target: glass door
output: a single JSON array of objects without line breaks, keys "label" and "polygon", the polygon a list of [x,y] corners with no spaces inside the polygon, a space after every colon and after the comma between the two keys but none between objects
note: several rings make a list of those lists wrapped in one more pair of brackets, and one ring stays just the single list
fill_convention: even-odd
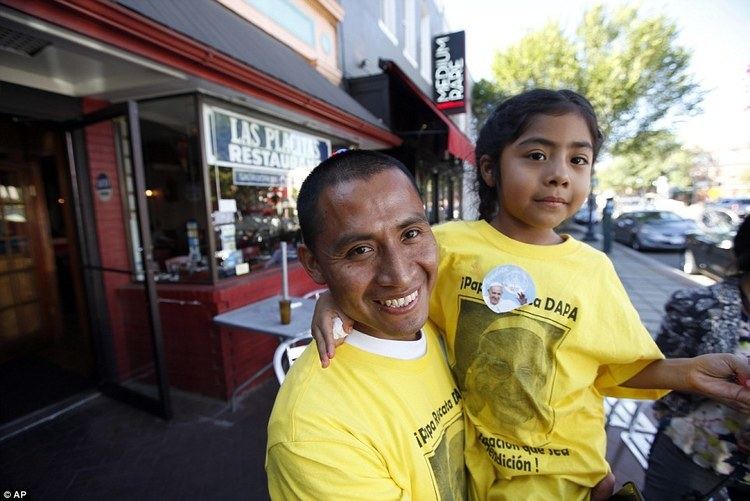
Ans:
[{"label": "glass door", "polygon": [[26,179],[25,170],[11,165],[0,164],[0,364],[18,353],[26,350],[26,345],[39,344],[39,339],[47,333],[41,321],[45,307],[43,290],[40,286],[37,274],[37,267],[32,250],[34,227],[30,224],[29,191],[30,182]]},{"label": "glass door", "polygon": [[91,325],[104,391],[112,396],[135,404],[167,419],[172,415],[164,357],[161,322],[154,280],[155,272],[146,195],[137,104],[133,100],[92,113],[69,125],[65,134],[73,184],[73,195],[78,223],[85,287],[91,312]]}]

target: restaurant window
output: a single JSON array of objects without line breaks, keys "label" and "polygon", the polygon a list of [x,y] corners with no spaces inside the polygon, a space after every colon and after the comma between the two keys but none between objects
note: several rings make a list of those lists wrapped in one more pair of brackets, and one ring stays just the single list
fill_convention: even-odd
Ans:
[{"label": "restaurant window", "polygon": [[207,158],[211,191],[211,205],[215,244],[215,258],[218,278],[225,278],[277,267],[281,264],[281,240],[290,243],[288,259],[296,259],[295,249],[300,240],[296,203],[298,193],[304,179],[317,164],[330,156],[331,142],[327,139],[261,120],[244,112],[237,113],[222,106],[205,105],[203,109]]},{"label": "restaurant window", "polygon": [[[147,202],[150,220],[154,259],[159,268],[154,278],[161,282],[178,282],[205,283],[211,281],[208,256],[209,252],[207,236],[208,228],[198,124],[196,96],[189,95],[139,102],[139,109]],[[132,190],[133,182],[129,179],[126,185]]]},{"label": "restaurant window", "polygon": [[435,175],[428,170],[425,172],[423,171],[419,171],[419,185],[425,209],[426,215],[430,224],[434,224],[438,222],[438,217],[435,204]]},{"label": "restaurant window", "polygon": [[450,174],[443,172],[438,177],[438,188],[437,192],[438,202],[438,222],[443,222],[451,219],[452,211],[451,207],[453,199],[451,191]]},{"label": "restaurant window", "polygon": [[457,220],[462,218],[462,192],[463,188],[462,175],[461,171],[453,173],[450,179],[450,190],[452,198],[452,202],[450,208],[450,212],[448,216],[448,220]]}]

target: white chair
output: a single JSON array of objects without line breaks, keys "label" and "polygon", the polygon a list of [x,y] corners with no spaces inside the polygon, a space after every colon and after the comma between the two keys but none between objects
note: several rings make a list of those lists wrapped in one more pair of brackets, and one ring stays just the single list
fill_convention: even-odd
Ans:
[{"label": "white chair", "polygon": [[618,399],[609,396],[605,400],[605,410],[607,417],[605,427],[613,427],[624,428],[619,437],[645,470],[648,466],[648,456],[657,431],[656,427],[647,414],[651,402],[647,401],[624,399]]},{"label": "white chair", "polygon": [[283,341],[277,348],[274,354],[273,361],[274,371],[278,380],[280,385],[282,384],[288,371],[307,346],[313,340],[309,332],[303,335]]},{"label": "white chair", "polygon": [[305,298],[318,299],[321,294],[328,291],[330,289],[326,288],[320,288],[322,289],[318,289],[308,292],[301,297]]}]

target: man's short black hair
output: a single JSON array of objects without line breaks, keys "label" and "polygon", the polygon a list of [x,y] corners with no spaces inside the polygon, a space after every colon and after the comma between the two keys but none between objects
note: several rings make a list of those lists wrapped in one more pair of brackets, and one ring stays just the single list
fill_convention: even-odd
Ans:
[{"label": "man's short black hair", "polygon": [[[315,244],[315,236],[320,230],[321,219],[318,214],[318,204],[320,196],[327,187],[354,180],[366,180],[379,173],[391,169],[397,169],[405,174],[418,194],[419,190],[413,175],[400,161],[386,154],[369,150],[349,150],[336,154],[322,162],[312,170],[301,186],[297,201],[297,208],[303,243],[312,250]],[[372,193],[373,198],[380,195],[376,193]]]}]

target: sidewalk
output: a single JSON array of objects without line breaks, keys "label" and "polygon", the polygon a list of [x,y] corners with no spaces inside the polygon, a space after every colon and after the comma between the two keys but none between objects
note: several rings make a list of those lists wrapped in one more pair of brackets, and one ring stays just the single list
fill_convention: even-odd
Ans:
[{"label": "sidewalk", "polygon": [[[174,420],[167,422],[104,396],[97,396],[74,410],[0,443],[0,490],[25,490],[28,494],[25,499],[77,500],[82,499],[212,499],[268,499],[263,465],[267,422],[278,386],[274,378],[243,399],[235,413],[223,402],[173,390]],[[675,289],[699,285],[679,271],[670,268],[646,256],[616,244],[610,256],[636,308],[652,335],[657,331],[663,305]],[[620,484],[629,479],[642,486],[643,468],[622,438],[623,427],[609,426],[608,458]],[[621,405],[612,424],[625,426],[632,411]],[[580,227],[572,227],[565,230],[580,239]]]}]

